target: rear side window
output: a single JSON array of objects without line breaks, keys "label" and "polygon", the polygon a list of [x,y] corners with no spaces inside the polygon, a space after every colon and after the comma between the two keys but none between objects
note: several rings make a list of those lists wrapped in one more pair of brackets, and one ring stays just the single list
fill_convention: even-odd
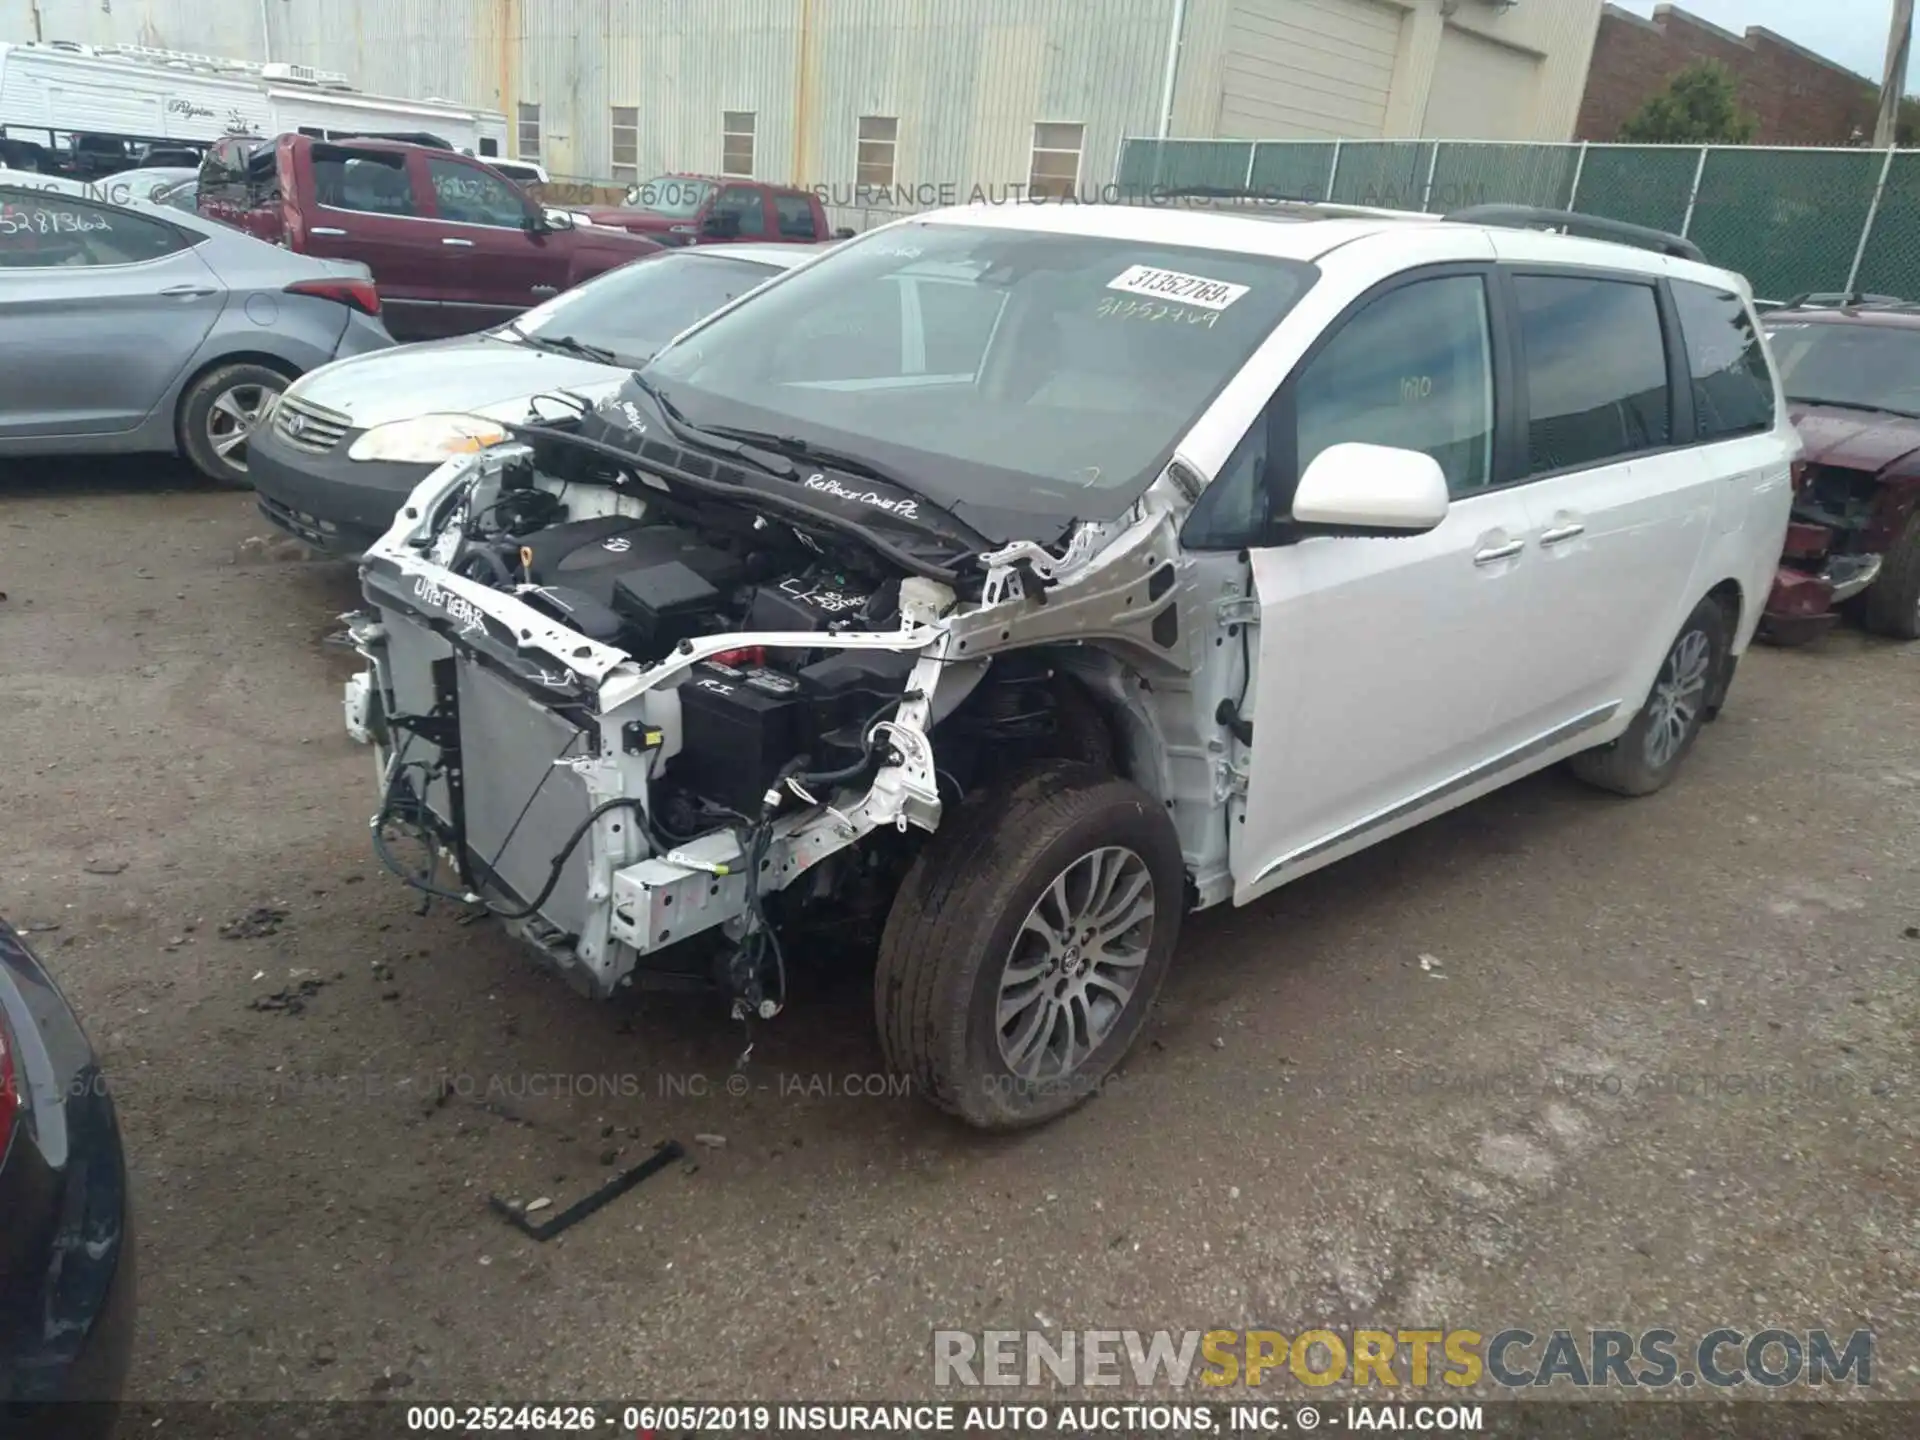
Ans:
[{"label": "rear side window", "polygon": [[785,238],[811,239],[815,237],[816,232],[811,201],[808,196],[792,194],[776,194],[774,198],[779,232]]},{"label": "rear side window", "polygon": [[404,153],[360,150],[316,143],[311,151],[314,180],[318,202],[328,208],[398,216],[423,217],[424,211],[413,188]]},{"label": "rear side window", "polygon": [[1773,383],[1761,340],[1742,301],[1733,294],[1689,282],[1675,281],[1671,286],[1682,329],[1694,399],[1698,439],[1708,441],[1770,429],[1774,419]]},{"label": "rear side window", "polygon": [[762,195],[759,190],[748,187],[729,187],[721,191],[712,208],[714,214],[732,213],[739,215],[738,232],[739,236],[764,236],[765,230]]},{"label": "rear side window", "polygon": [[524,195],[488,171],[453,160],[429,156],[427,164],[440,218],[451,222],[505,228],[521,228],[529,218]]},{"label": "rear side window", "polygon": [[0,269],[42,269],[128,265],[158,259],[188,247],[188,238],[172,226],[114,207],[99,205],[56,192],[0,188]]},{"label": "rear side window", "polygon": [[1656,291],[1650,284],[1575,276],[1515,276],[1529,409],[1528,440],[1530,473],[1538,474],[1598,464],[1671,443],[1672,425],[1665,350]]}]

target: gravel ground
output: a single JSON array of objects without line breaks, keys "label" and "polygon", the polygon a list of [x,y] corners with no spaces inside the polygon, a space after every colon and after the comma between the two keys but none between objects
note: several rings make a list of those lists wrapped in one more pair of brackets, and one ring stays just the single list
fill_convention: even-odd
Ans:
[{"label": "gravel ground", "polygon": [[[1043,1132],[986,1140],[869,1081],[879,1065],[864,977],[819,986],[756,1037],[744,1095],[728,1090],[743,1032],[697,997],[595,1007],[529,966],[494,928],[418,907],[371,859],[372,760],[342,733],[338,689],[354,663],[325,639],[357,597],[348,567],[260,558],[250,499],[192,488],[176,468],[147,462],[0,471],[0,718],[10,784],[0,856],[0,912],[24,923],[89,1023],[119,1093],[141,1217],[143,1324],[132,1389],[142,1399],[267,1398],[900,1398],[930,1391],[932,1328],[1581,1326],[1875,1329],[1878,1393],[1920,1399],[1920,1151],[1914,1099],[1920,1012],[1920,651],[1841,633],[1804,652],[1756,651],[1678,785],[1641,802],[1594,795],[1556,773],[1536,777],[1250,906],[1192,921],[1148,1040],[1107,1094]],[[486,1211],[488,1192],[568,1204],[670,1136],[692,1154],[553,1243],[531,1244]]]}]

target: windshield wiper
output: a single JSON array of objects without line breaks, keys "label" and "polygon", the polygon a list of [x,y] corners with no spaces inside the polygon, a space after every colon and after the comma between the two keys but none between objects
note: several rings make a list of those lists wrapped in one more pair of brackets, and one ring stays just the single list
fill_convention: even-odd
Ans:
[{"label": "windshield wiper", "polygon": [[598,363],[610,365],[618,365],[618,358],[614,352],[582,341],[570,335],[551,336],[523,331],[510,323],[509,327],[526,343],[536,347],[572,355]]},{"label": "windshield wiper", "polygon": [[1789,395],[1788,399],[1794,403],[1888,414],[1908,418],[1920,419],[1919,412],[1871,402],[1796,395]]},{"label": "windshield wiper", "polygon": [[717,432],[694,426],[654,383],[638,369],[631,374],[632,383],[651,399],[662,415],[671,434],[683,444],[734,458],[782,479],[793,479],[797,473],[789,460],[776,456],[779,463],[773,463],[748,452],[746,447]]},{"label": "windshield wiper", "polygon": [[801,437],[729,426],[714,426],[710,433],[773,450],[778,453],[815,462],[852,474],[891,485],[910,494],[921,494],[914,486],[898,475],[861,456],[819,445]]}]

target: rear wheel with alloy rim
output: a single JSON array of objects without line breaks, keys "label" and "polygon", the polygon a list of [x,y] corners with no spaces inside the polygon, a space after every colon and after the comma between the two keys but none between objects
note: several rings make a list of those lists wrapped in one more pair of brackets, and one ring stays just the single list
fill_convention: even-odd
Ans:
[{"label": "rear wheel with alloy rim", "polygon": [[244,362],[214,368],[191,384],[180,401],[178,432],[180,450],[204,476],[220,484],[236,488],[249,488],[248,451],[254,433],[265,420],[276,397],[290,383],[285,375],[264,365]]},{"label": "rear wheel with alloy rim", "polygon": [[1185,875],[1177,838],[1161,806],[1136,786],[1083,764],[1054,761],[1001,787],[978,792],[951,810],[904,880],[888,919],[876,979],[876,1015],[887,1060],[933,1102],[980,1128],[1010,1130],[1059,1116],[1095,1092],[1137,1038],[1173,956],[1185,899]]},{"label": "rear wheel with alloy rim", "polygon": [[1672,779],[1710,715],[1728,661],[1731,625],[1725,609],[1717,599],[1708,598],[1695,607],[1668,650],[1648,698],[1626,731],[1615,741],[1574,756],[1569,763],[1573,773],[1586,782],[1618,794],[1638,796],[1660,789]]}]

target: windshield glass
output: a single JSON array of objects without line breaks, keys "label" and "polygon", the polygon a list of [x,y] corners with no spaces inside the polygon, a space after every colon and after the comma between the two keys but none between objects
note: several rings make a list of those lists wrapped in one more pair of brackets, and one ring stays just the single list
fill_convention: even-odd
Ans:
[{"label": "windshield glass", "polygon": [[1920,416],[1920,327],[1784,321],[1766,327],[1785,393],[1792,400],[1836,402]]},{"label": "windshield glass", "polygon": [[1180,437],[1309,286],[1318,272],[1302,262],[1116,238],[919,222],[856,239],[657,356],[645,373],[694,425],[726,425],[797,437],[883,465],[939,503],[1088,519],[1119,516],[1163,467]]},{"label": "windshield glass", "polygon": [[637,260],[547,301],[517,318],[516,329],[535,339],[564,337],[611,352],[623,366],[640,365],[681,331],[779,271],[774,265],[724,256],[709,250],[688,250]]},{"label": "windshield glass", "polygon": [[715,188],[713,182],[670,176],[660,176],[628,188],[627,205],[667,216],[684,218],[693,216]]}]

